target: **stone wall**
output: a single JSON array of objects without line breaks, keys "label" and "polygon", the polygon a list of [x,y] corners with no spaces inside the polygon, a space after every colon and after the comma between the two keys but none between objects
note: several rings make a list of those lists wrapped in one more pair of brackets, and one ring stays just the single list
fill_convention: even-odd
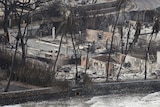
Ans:
[{"label": "stone wall", "polygon": [[94,96],[99,95],[118,94],[137,93],[147,93],[160,91],[160,80],[141,80],[137,81],[119,82],[103,83],[93,84],[88,90],[88,87],[75,87],[71,89],[61,90],[56,90],[50,87],[46,88],[36,89],[32,90],[20,91],[14,92],[0,93],[0,105],[4,105],[22,103],[30,101],[42,101],[51,99],[54,100],[62,98],[65,98],[79,96],[87,96],[89,95]]},{"label": "stone wall", "polygon": [[101,83],[93,87],[93,89],[91,93],[93,95],[100,95],[115,94],[119,94],[134,93],[145,93],[156,92],[160,90],[160,81],[158,80],[142,80],[138,81],[133,81],[123,82],[107,83]]},{"label": "stone wall", "polygon": [[62,98],[66,98],[68,96],[68,92],[67,89],[62,91],[63,90],[56,90],[50,87],[46,88],[35,89],[22,91],[7,92],[6,94],[6,92],[0,93],[0,105],[4,105],[13,104],[22,103],[30,101],[38,101],[47,100],[52,98],[55,99]]}]

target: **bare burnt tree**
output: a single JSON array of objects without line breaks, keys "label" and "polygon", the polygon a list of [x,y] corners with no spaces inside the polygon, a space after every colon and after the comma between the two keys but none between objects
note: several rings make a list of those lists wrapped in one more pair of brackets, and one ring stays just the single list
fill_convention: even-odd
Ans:
[{"label": "bare burnt tree", "polygon": [[[126,48],[124,55],[125,55],[124,58],[123,58],[121,63],[116,77],[118,77],[116,79],[118,82],[120,74],[120,73],[122,69],[123,64],[125,61],[125,59],[128,54],[131,50],[134,44],[138,41],[141,30],[141,25],[142,25],[139,19],[139,15],[138,18],[136,22],[136,30],[134,36],[134,38],[131,43],[128,44],[128,42]],[[130,32],[130,27],[127,35],[127,43],[129,38]],[[130,23],[129,26],[131,27]],[[129,46],[128,47],[128,45],[129,45]]]},{"label": "bare burnt tree", "polygon": [[[31,0],[26,1],[22,0],[24,1],[19,1],[13,2],[15,7],[13,10],[13,14],[15,15],[15,19],[17,24],[16,24],[18,29],[18,33],[17,37],[19,41],[20,38],[22,53],[22,62],[24,65],[26,57],[25,44],[26,44],[24,40],[26,36],[25,37],[26,33],[27,27],[29,23],[29,13],[36,8],[32,6],[35,4],[30,1]],[[24,21],[24,17],[28,17],[26,18],[26,22],[27,22],[23,32],[22,32],[21,28],[23,27],[21,26],[23,21]]]},{"label": "bare burnt tree", "polygon": [[[36,12],[33,12],[33,16],[32,20],[33,22],[36,21],[41,21],[40,24],[40,28],[38,29],[38,33],[40,33],[39,35],[43,36],[47,35],[51,35],[52,31],[51,33],[52,30],[51,30],[53,26],[57,28],[58,28],[60,22],[64,20],[62,19],[63,15],[63,11],[62,13],[64,7],[62,6],[62,2],[60,1],[53,1],[55,2],[50,2],[49,4],[41,6]],[[55,38],[58,36],[54,35],[56,36]]]},{"label": "bare burnt tree", "polygon": [[110,48],[109,53],[107,64],[106,78],[106,81],[108,81],[109,77],[109,70],[110,66],[109,68],[110,64],[111,56],[113,49],[113,44],[115,33],[115,32],[118,22],[120,14],[120,10],[123,3],[124,5],[125,1],[126,0],[118,0],[117,5],[117,10],[118,10],[116,18],[115,23],[113,27],[112,35]]},{"label": "bare burnt tree", "polygon": [[58,17],[62,16],[61,11],[63,11],[63,9],[62,2],[60,1],[56,1],[49,4],[50,5],[44,6],[42,7],[40,13],[44,13],[42,15],[45,17],[49,18],[52,17]]},{"label": "bare burnt tree", "polygon": [[146,81],[147,77],[147,64],[150,51],[150,48],[153,37],[153,33],[154,35],[155,33],[156,37],[159,31],[159,19],[157,16],[154,20],[154,24],[152,28],[152,32],[151,33],[149,43],[146,49],[145,60],[145,74],[144,72],[145,76],[144,78]]},{"label": "bare burnt tree", "polygon": [[[18,34],[21,41],[22,49],[22,60],[26,61],[25,60],[25,47],[24,38],[26,37],[24,37],[26,30],[27,27],[29,22],[28,19],[29,21],[29,13],[37,8],[41,2],[42,3],[41,1],[34,1],[34,2],[31,0],[0,0],[0,4],[2,5],[2,9],[4,14],[3,23],[4,34],[5,42],[9,42],[9,35],[8,31],[9,25],[9,19],[10,21],[9,17],[15,17],[15,22],[18,22],[16,23],[18,30]],[[25,29],[23,33],[21,31],[21,25],[24,19],[25,20],[27,21]]]},{"label": "bare burnt tree", "polygon": [[11,4],[9,5],[13,6],[11,11],[15,17],[15,18],[17,25],[18,29],[18,33],[16,37],[16,45],[14,55],[12,59],[12,62],[10,72],[9,78],[7,86],[6,86],[4,91],[7,92],[9,88],[10,84],[12,78],[14,65],[17,51],[19,40],[21,41],[22,49],[22,63],[23,61],[22,65],[23,63],[24,65],[26,56],[25,53],[25,44],[24,40],[25,36],[24,37],[25,33],[25,32],[29,23],[29,21],[27,21],[27,23],[25,27],[23,34],[21,30],[22,25],[21,27],[21,23],[23,20],[24,16],[28,15],[27,16],[27,19],[29,19],[29,13],[34,10],[36,9],[34,8],[37,8],[32,6],[34,5],[39,2],[31,2],[31,0],[26,1],[22,0],[24,1],[13,0],[15,1],[10,2]]},{"label": "bare burnt tree", "polygon": [[52,71],[53,75],[52,73],[53,77],[52,75],[53,78],[56,70],[56,64],[59,57],[60,52],[61,48],[62,41],[64,36],[67,36],[65,35],[70,34],[72,42],[73,48],[73,52],[75,60],[76,69],[75,80],[77,83],[78,75],[78,68],[77,64],[78,66],[77,55],[77,49],[76,51],[74,36],[75,38],[75,30],[76,26],[75,21],[75,16],[74,16],[72,11],[70,7],[71,6],[66,6],[63,11],[63,14],[64,20],[60,25],[58,29],[59,30],[57,31],[62,33],[61,38],[60,44],[59,46],[58,53],[55,60],[54,66],[52,67]]},{"label": "bare burnt tree", "polygon": [[3,7],[1,7],[3,11],[4,16],[3,17],[3,27],[4,33],[5,43],[8,43],[9,41],[9,35],[8,31],[9,23],[9,16],[13,8],[13,6],[12,1],[14,0],[0,0],[0,5]]}]

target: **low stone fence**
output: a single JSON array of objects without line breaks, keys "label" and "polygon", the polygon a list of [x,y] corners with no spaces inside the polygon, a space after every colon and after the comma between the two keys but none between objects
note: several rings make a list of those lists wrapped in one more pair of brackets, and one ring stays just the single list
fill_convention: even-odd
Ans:
[{"label": "low stone fence", "polygon": [[70,97],[79,96],[83,95],[84,96],[95,96],[100,95],[117,94],[136,93],[148,93],[160,91],[160,80],[141,80],[139,81],[120,82],[104,83],[99,83],[94,85],[90,88],[89,89],[86,87],[78,87],[70,89],[62,90],[55,90],[55,89],[51,87],[31,90],[21,91],[2,93],[0,93],[0,105],[9,105],[14,104],[27,102],[32,101],[42,101],[52,99],[52,100],[56,100],[61,98],[65,98],[63,99]]},{"label": "low stone fence", "polygon": [[69,95],[68,91],[69,92],[68,90],[60,90],[54,91],[56,90],[51,87],[47,87],[49,88],[32,89],[31,90],[19,91],[6,92],[0,93],[0,105],[6,105],[15,104],[27,102],[32,101],[39,101],[51,99],[65,98]]},{"label": "low stone fence", "polygon": [[89,94],[94,95],[100,95],[115,94],[119,94],[134,93],[147,93],[160,91],[160,80],[138,80],[140,81],[135,81],[123,82],[107,83],[102,83],[95,85],[91,93]]}]

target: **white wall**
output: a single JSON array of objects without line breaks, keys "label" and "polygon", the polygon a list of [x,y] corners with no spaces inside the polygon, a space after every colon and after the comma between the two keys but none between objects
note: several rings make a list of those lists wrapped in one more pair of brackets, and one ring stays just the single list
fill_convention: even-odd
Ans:
[{"label": "white wall", "polygon": [[157,64],[160,64],[160,51],[157,51]]}]

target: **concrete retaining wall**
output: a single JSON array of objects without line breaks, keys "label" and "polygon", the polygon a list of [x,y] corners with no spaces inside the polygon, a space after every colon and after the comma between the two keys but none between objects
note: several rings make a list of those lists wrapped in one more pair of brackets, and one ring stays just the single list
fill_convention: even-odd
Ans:
[{"label": "concrete retaining wall", "polygon": [[104,83],[98,84],[95,86],[94,87],[91,93],[93,95],[102,95],[106,94],[104,95],[111,94],[119,94],[134,93],[147,93],[160,91],[160,80],[140,80],[142,81],[138,81],[122,82],[108,83]]},{"label": "concrete retaining wall", "polygon": [[48,88],[44,88],[33,90],[20,91],[14,92],[0,93],[0,105],[9,105],[13,104],[22,103],[30,101],[42,101],[51,99],[54,100],[62,98],[72,97],[77,96],[83,95],[90,96],[103,95],[112,94],[116,94],[135,93],[147,93],[160,91],[160,80],[143,80],[139,81],[122,82],[106,83],[102,83],[96,84],[91,88],[84,88],[86,87],[80,88],[82,87],[70,89],[62,91],[60,90],[55,91],[54,89],[50,87]]},{"label": "concrete retaining wall", "polygon": [[83,11],[81,10],[85,11],[98,10],[106,8],[116,7],[117,3],[117,1],[115,0],[112,1],[103,3],[95,4],[85,5],[74,7],[73,6],[73,11],[77,11],[75,12],[79,11]]},{"label": "concrete retaining wall", "polygon": [[66,98],[68,95],[69,97],[69,91],[67,90],[62,91],[58,90],[60,91],[56,91],[52,88],[51,87],[47,88],[35,89],[22,91],[6,92],[0,93],[0,105],[8,105],[13,104],[22,103],[30,101],[38,101],[47,100],[53,98],[51,99]]}]

